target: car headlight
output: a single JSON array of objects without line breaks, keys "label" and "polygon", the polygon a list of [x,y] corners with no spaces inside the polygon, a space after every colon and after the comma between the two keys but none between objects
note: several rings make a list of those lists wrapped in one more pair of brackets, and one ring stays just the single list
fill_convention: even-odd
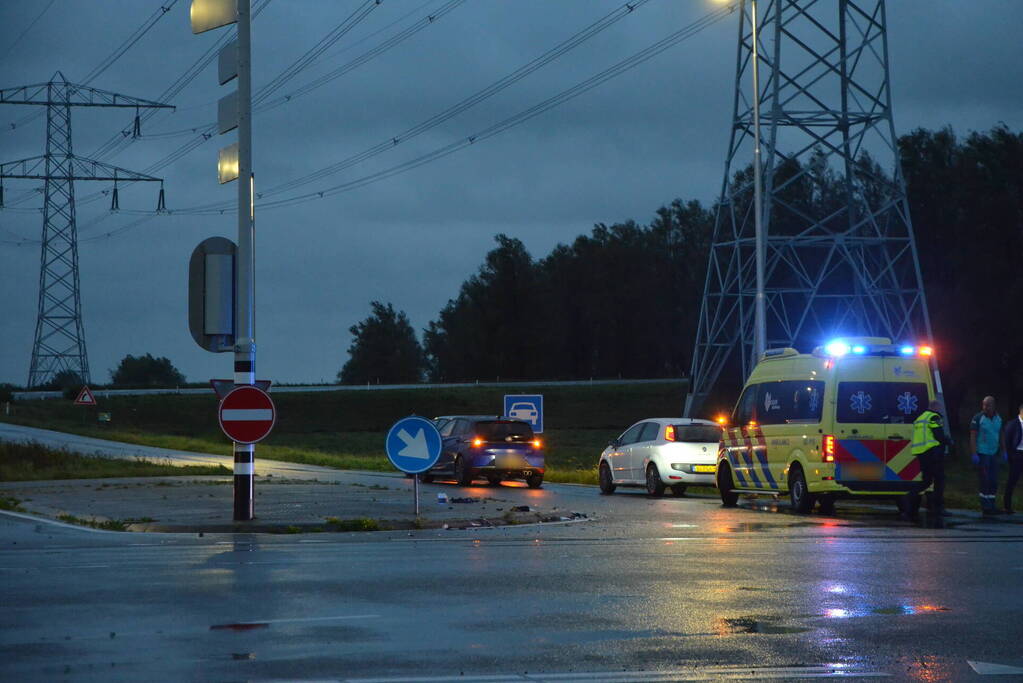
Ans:
[{"label": "car headlight", "polygon": [[672,463],[671,468],[678,471],[684,471],[687,467],[687,465],[682,463]]}]

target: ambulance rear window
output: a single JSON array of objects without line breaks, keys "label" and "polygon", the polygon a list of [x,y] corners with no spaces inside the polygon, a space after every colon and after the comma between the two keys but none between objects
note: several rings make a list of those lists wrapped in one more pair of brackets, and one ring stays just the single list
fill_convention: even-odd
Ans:
[{"label": "ambulance rear window", "polygon": [[927,407],[928,399],[927,384],[920,382],[839,382],[838,387],[836,419],[839,423],[911,423]]}]

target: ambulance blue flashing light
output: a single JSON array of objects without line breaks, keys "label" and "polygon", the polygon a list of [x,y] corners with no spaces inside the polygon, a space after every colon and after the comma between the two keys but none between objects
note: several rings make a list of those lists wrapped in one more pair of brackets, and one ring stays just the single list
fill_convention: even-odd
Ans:
[{"label": "ambulance blue flashing light", "polygon": [[862,345],[857,345],[852,347],[852,352],[856,354],[862,354],[866,353],[866,347]]},{"label": "ambulance blue flashing light", "polygon": [[914,355],[915,351],[916,351],[915,347],[906,345],[901,347],[900,350],[901,355],[908,356]]},{"label": "ambulance blue flashing light", "polygon": [[850,347],[847,343],[837,340],[828,343],[825,347],[825,351],[831,356],[836,357],[844,356],[850,352]]}]

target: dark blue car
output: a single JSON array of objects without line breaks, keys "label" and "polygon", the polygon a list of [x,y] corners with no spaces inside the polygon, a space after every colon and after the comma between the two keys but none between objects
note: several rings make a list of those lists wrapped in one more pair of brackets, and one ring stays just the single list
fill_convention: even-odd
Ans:
[{"label": "dark blue car", "polygon": [[475,478],[485,478],[492,485],[497,485],[503,480],[524,480],[530,488],[541,488],[545,470],[545,460],[541,441],[535,436],[528,422],[500,416],[444,416],[435,420],[442,438],[442,450],[438,463],[421,477],[424,482],[429,482],[438,476],[453,476],[461,486],[470,486]]}]

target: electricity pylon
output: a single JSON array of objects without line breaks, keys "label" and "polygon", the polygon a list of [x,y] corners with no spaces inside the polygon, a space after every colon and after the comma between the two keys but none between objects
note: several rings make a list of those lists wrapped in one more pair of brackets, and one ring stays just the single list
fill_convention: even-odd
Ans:
[{"label": "electricity pylon", "polygon": [[[759,0],[743,0],[740,10],[734,108],[721,197],[717,212],[685,410],[687,416],[698,412],[723,369],[738,360],[743,379],[752,371],[756,283],[753,178],[746,165],[753,159],[754,97],[759,98],[765,246],[766,347],[796,347],[807,350],[840,335],[885,336],[898,342],[931,340],[931,330],[893,125],[884,0]],[[756,34],[760,92],[752,92],[753,14],[760,6]]]},{"label": "electricity pylon", "polygon": [[82,320],[74,194],[74,180],[90,180],[114,182],[111,210],[118,209],[117,183],[141,181],[162,182],[157,209],[164,209],[162,179],[73,155],[72,147],[71,107],[127,107],[136,109],[134,135],[139,136],[139,111],[144,108],[174,108],[169,105],[136,98],[67,82],[59,70],[49,82],[0,90],[0,104],[46,105],[47,119],[46,154],[0,164],[0,207],[2,203],[3,180],[7,178],[44,180],[44,196],[42,242],[37,321],[27,387],[31,388],[47,383],[62,371],[74,372],[86,383],[91,382]]}]

